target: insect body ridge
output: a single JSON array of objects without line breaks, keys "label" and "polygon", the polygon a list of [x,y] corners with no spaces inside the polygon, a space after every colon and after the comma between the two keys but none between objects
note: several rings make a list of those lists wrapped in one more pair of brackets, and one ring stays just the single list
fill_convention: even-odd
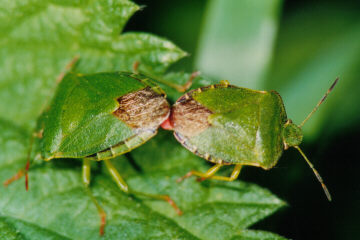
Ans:
[{"label": "insect body ridge", "polygon": [[174,135],[175,137],[182,145],[184,147],[196,155],[203,158],[208,161],[213,163],[220,164],[229,165],[232,163],[228,163],[224,161],[225,160],[219,158],[215,158],[215,157],[206,152],[200,151],[189,143],[187,139],[179,133],[178,132],[174,132]]},{"label": "insect body ridge", "polygon": [[140,132],[136,135],[134,135],[129,138],[124,140],[117,144],[106,149],[91,155],[87,156],[86,158],[90,160],[100,161],[103,160],[111,159],[117,156],[119,156],[131,151],[131,150],[140,146],[149,140],[157,134],[157,130],[148,130]]}]

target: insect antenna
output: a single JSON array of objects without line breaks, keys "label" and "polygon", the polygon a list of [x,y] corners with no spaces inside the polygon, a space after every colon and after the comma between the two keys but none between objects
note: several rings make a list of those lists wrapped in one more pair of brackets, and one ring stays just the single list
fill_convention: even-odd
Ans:
[{"label": "insect antenna", "polygon": [[333,200],[332,199],[330,194],[323,180],[318,172],[314,167],[313,165],[306,156],[303,152],[299,147],[300,146],[294,146],[300,153],[306,161],[310,167],[313,171],[315,175],[320,183],[329,201]]},{"label": "insect antenna", "polygon": [[319,107],[325,100],[329,94],[333,89],[337,83],[339,79],[340,78],[336,78],[332,85],[330,87],[325,94],[318,103],[315,107],[303,121],[299,126],[301,128],[310,117],[316,112]]}]

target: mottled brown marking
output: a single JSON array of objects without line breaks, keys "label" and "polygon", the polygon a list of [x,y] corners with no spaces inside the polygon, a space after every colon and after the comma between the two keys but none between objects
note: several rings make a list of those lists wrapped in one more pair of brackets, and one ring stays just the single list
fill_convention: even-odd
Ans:
[{"label": "mottled brown marking", "polygon": [[132,93],[130,93],[125,95],[117,99],[119,103],[119,108],[113,114],[123,121],[128,125],[133,128],[157,128],[168,116],[170,109],[169,105],[167,101],[164,97],[155,92],[149,87]]},{"label": "mottled brown marking", "polygon": [[178,101],[173,107],[171,117],[171,121],[174,127],[175,132],[177,132],[184,136],[188,138],[197,135],[209,127],[210,125],[208,122],[208,117],[212,112],[193,99],[191,96],[189,99],[182,99],[182,101]]}]

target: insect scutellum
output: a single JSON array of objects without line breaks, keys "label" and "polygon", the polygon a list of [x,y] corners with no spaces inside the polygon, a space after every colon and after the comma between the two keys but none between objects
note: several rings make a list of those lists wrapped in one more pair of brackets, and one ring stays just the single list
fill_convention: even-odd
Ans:
[{"label": "insect scutellum", "polygon": [[284,124],[282,135],[284,144],[284,148],[286,151],[289,147],[293,147],[297,149],[303,157],[313,171],[315,175],[321,184],[326,195],[329,201],[331,201],[331,196],[319,173],[318,172],[300,148],[299,146],[301,143],[303,138],[303,134],[301,129],[302,127],[310,118],[317,110],[322,103],[324,102],[328,95],[333,89],[337,83],[339,79],[340,78],[336,78],[332,85],[330,87],[325,94],[317,104],[315,107],[308,115],[299,126],[293,123],[290,119]]}]

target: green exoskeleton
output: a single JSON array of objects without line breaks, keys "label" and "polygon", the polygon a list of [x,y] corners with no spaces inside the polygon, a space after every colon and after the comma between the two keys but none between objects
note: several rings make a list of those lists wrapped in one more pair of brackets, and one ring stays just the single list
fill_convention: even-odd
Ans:
[{"label": "green exoskeleton", "polygon": [[[276,91],[258,91],[234,86],[225,81],[218,84],[200,88],[190,91],[179,98],[173,106],[170,117],[162,125],[163,129],[174,130],[174,137],[186,148],[195,154],[215,164],[206,172],[191,171],[177,181],[180,181],[193,175],[198,176],[201,180],[208,179],[231,181],[236,180],[243,165],[260,167],[267,170],[275,166],[283,152],[290,147],[296,148],[301,154],[314,172],[321,184],[330,202],[331,197],[321,177],[299,147],[302,141],[303,136],[301,128],[304,124],[317,109],[337,83],[337,78],[324,96],[313,110],[300,125],[294,124],[287,116],[281,96]],[[230,177],[216,176],[215,174],[223,165],[236,165]]]},{"label": "green exoskeleton", "polygon": [[[72,158],[78,158],[83,160],[82,179],[86,187],[87,192],[97,207],[101,218],[100,234],[104,234],[105,220],[105,212],[92,195],[88,187],[90,183],[90,161],[103,161],[113,179],[122,191],[128,193],[166,201],[181,215],[181,211],[170,197],[166,195],[158,195],[136,192],[130,189],[112,163],[110,159],[128,152],[144,143],[155,136],[160,125],[170,115],[170,106],[162,89],[149,78],[140,74],[121,72],[115,73],[101,73],[86,75],[72,73],[66,74],[59,84],[54,97],[48,109],[43,115],[39,124],[41,129],[40,144],[42,159],[49,161],[53,159]],[[25,174],[26,180],[26,189],[28,184],[27,173],[29,166],[29,160],[26,167],[16,175],[5,183],[5,186]]]}]

